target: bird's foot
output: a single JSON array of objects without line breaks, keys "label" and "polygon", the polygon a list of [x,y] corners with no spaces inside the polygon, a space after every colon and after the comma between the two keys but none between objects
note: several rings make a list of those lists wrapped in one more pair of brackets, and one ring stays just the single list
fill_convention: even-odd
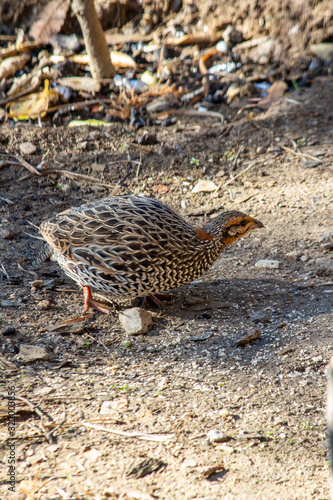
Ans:
[{"label": "bird's foot", "polygon": [[161,294],[157,293],[157,294],[146,296],[143,301],[142,307],[145,307],[148,303],[149,301],[153,303],[159,307],[159,308],[163,308],[162,300],[169,300],[173,298],[174,297],[170,294]]},{"label": "bird's foot", "polygon": [[110,313],[112,309],[105,304],[104,302],[93,299],[91,293],[89,286],[85,286],[83,287],[84,297],[84,308],[83,315],[85,315],[89,309],[90,308],[97,310],[106,314],[110,314]]}]

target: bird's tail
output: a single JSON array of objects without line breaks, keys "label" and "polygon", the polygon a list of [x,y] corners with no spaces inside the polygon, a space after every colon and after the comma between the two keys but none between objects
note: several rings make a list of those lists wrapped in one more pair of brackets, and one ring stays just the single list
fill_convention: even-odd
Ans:
[{"label": "bird's tail", "polygon": [[44,262],[50,259],[50,258],[53,253],[53,248],[47,243],[45,243],[43,248],[40,252],[36,258],[32,263],[33,268],[34,267],[38,267]]}]

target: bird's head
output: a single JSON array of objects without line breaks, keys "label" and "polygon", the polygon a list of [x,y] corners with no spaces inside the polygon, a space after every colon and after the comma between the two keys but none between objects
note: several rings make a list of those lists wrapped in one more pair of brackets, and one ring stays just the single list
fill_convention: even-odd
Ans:
[{"label": "bird's head", "polygon": [[237,211],[227,211],[214,218],[210,223],[204,226],[201,230],[202,232],[200,237],[199,230],[196,231],[200,239],[205,240],[209,240],[218,237],[222,242],[224,246],[228,246],[241,237],[244,236],[256,228],[263,228],[264,226],[261,222],[244,213]]}]

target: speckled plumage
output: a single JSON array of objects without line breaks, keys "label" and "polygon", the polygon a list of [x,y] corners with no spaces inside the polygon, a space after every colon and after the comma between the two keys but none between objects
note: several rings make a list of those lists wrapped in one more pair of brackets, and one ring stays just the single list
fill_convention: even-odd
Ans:
[{"label": "speckled plumage", "polygon": [[201,229],[194,228],[171,209],[155,199],[136,196],[114,196],[70,210],[42,223],[39,230],[52,249],[52,259],[57,261],[66,274],[82,286],[101,291],[112,297],[129,298],[151,295],[160,292],[167,291],[189,282],[203,275],[227,245],[256,227],[264,227],[260,222],[240,212],[234,211],[222,213]]}]

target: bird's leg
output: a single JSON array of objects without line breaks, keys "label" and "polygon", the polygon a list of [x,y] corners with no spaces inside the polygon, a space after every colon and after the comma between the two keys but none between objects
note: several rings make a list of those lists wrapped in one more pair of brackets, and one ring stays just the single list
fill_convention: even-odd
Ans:
[{"label": "bird's leg", "polygon": [[161,308],[163,308],[162,300],[169,300],[173,298],[174,297],[170,294],[161,294],[157,293],[157,294],[146,296],[143,301],[142,307],[144,307],[147,305],[148,301],[150,301],[156,305]]},{"label": "bird's leg", "polygon": [[83,315],[91,308],[107,314],[110,314],[111,309],[109,308],[101,302],[97,301],[92,298],[91,291],[89,286],[83,286],[84,300],[84,308]]}]

